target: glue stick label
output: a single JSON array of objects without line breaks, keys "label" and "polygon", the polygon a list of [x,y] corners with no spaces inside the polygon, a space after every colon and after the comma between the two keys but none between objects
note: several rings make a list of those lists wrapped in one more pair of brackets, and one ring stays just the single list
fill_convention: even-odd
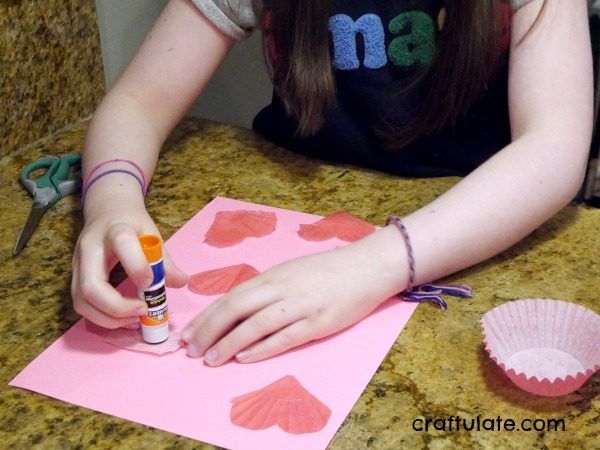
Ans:
[{"label": "glue stick label", "polygon": [[138,294],[139,298],[145,301],[148,307],[147,314],[143,316],[140,316],[140,320],[143,325],[152,326],[158,326],[168,322],[168,309],[166,295],[163,260],[162,259],[150,265],[154,275],[153,285],[146,289],[139,289]]},{"label": "glue stick label", "polygon": [[161,343],[168,339],[169,335],[169,322],[165,282],[165,274],[162,256],[162,242],[160,237],[152,235],[142,235],[139,238],[142,249],[146,258],[149,263],[152,270],[153,278],[152,284],[149,288],[138,289],[138,297],[146,302],[147,308],[146,314],[140,317],[142,336],[145,342],[153,344]]}]

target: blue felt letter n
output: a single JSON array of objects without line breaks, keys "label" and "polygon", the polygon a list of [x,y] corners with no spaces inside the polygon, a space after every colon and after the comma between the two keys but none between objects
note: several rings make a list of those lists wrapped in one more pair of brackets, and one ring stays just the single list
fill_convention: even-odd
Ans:
[{"label": "blue felt letter n", "polygon": [[357,54],[356,36],[359,32],[363,36],[365,53],[364,66],[370,69],[377,69],[386,65],[387,59],[385,45],[385,31],[380,17],[375,14],[365,14],[355,21],[347,15],[343,14],[338,14],[331,17],[329,21],[329,29],[332,34],[334,52],[333,65],[335,69],[342,70],[354,70],[359,68],[360,64]]}]

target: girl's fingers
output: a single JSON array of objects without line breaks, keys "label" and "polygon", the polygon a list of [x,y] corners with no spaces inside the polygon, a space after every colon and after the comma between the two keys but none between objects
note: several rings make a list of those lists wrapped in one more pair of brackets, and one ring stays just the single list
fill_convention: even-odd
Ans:
[{"label": "girl's fingers", "polygon": [[153,280],[153,273],[141,247],[136,231],[131,227],[125,224],[118,224],[110,227],[106,236],[107,241],[105,244],[117,257],[126,272],[136,286],[143,288],[150,286]]},{"label": "girl's fingers", "polygon": [[282,353],[293,348],[319,338],[311,327],[309,320],[305,319],[293,323],[252,346],[241,351],[235,355],[236,360],[241,363],[250,363],[260,361]]},{"label": "girl's fingers", "polygon": [[163,259],[165,267],[166,279],[167,286],[175,288],[180,288],[184,286],[188,283],[189,276],[184,272],[176,266],[170,255],[163,245]]},{"label": "girl's fingers", "polygon": [[284,303],[280,301],[272,304],[252,315],[236,327],[207,351],[204,357],[204,361],[211,366],[217,366],[223,364],[231,358],[237,353],[264,337],[270,335],[296,321],[303,317],[301,312],[296,309],[285,308]]},{"label": "girl's fingers", "polygon": [[227,294],[219,299],[188,324],[182,333],[182,340],[187,343],[187,352],[189,356],[196,357],[204,355],[207,349],[233,328],[236,324],[269,305],[281,299],[271,285],[264,285],[255,289],[244,291],[240,294]]},{"label": "girl's fingers", "polygon": [[80,278],[79,269],[79,255],[80,253],[78,247],[76,246],[73,256],[72,260],[72,264],[73,270],[72,269],[71,288],[71,293],[73,304],[76,313],[78,309],[78,303],[83,300],[79,292],[79,282]]},{"label": "girl's fingers", "polygon": [[102,249],[90,250],[80,253],[79,262],[79,276],[78,287],[76,288],[77,294],[83,301],[78,302],[77,307],[83,311],[76,311],[95,322],[92,318],[86,315],[85,312],[92,312],[88,309],[83,307],[82,303],[88,303],[95,309],[112,318],[130,318],[141,315],[146,313],[147,308],[145,302],[137,299],[125,298],[110,285],[106,280],[106,274],[104,271],[104,257]]},{"label": "girl's fingers", "polygon": [[[137,287],[147,287],[153,282],[153,276],[152,271],[142,250],[140,245],[137,231],[130,227],[124,224],[119,224],[111,227],[107,235],[108,244],[118,260],[120,261],[124,269]],[[166,282],[169,287],[179,288],[186,285],[189,277],[175,265],[170,255],[163,245],[163,259],[165,267],[165,274]],[[148,234],[157,234],[157,230],[153,230],[144,232]]]},{"label": "girl's fingers", "polygon": [[[78,302],[74,301],[74,306],[77,313],[94,323],[104,328],[113,329],[124,327],[130,328],[138,324],[138,317],[129,317],[119,318],[110,316],[98,309],[93,305],[85,301],[80,301]],[[79,294],[76,291],[74,298],[75,301],[75,296]]]},{"label": "girl's fingers", "polygon": [[123,318],[119,318],[111,317],[102,312],[87,302],[81,293],[80,286],[80,252],[76,249],[73,259],[73,273],[71,285],[71,289],[74,308],[77,313],[96,324],[108,328],[127,327],[137,323],[138,319],[132,319],[131,317]]}]

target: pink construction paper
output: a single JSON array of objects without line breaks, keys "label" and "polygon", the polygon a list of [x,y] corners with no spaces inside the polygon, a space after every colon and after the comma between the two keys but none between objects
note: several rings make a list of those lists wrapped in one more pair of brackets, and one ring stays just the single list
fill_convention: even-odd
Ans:
[{"label": "pink construction paper", "polygon": [[[159,357],[118,348],[103,341],[106,331],[82,319],[25,368],[10,384],[44,394],[70,403],[219,446],[238,449],[316,449],[325,448],[361,394],[417,306],[394,298],[385,302],[372,314],[349,329],[268,360],[251,364],[228,363],[218,368],[209,368],[199,359],[188,358],[183,350]],[[166,245],[179,267],[191,274],[217,267],[245,263],[250,264],[262,272],[274,265],[292,258],[335,248],[347,244],[337,239],[320,242],[305,241],[297,235],[299,224],[316,222],[318,216],[216,197],[169,239]],[[329,423],[319,432],[297,435],[289,434],[277,427],[254,431],[238,427],[231,423],[229,417],[232,399],[267,385],[286,375],[294,375],[307,390],[330,408],[332,412]],[[265,238],[247,240],[238,246],[218,249],[201,242],[217,211],[252,209],[276,212],[278,220],[277,230]],[[170,311],[182,327],[219,296],[204,297],[182,289],[166,289]],[[131,284],[126,280],[119,289],[131,289]]]}]

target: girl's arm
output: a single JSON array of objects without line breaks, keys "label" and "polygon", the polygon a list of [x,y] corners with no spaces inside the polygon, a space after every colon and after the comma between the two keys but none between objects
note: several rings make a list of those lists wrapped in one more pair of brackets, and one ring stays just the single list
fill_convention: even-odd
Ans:
[{"label": "girl's arm", "polygon": [[[593,113],[593,74],[586,0],[547,0],[537,23],[531,28],[543,4],[543,0],[536,0],[518,10],[513,16],[509,77],[509,103],[512,143],[505,148],[435,201],[404,219],[416,251],[418,281],[433,280],[482,261],[500,252],[526,236],[570,202],[582,184],[591,140]],[[530,28],[530,33],[519,43]]]},{"label": "girl's arm", "polygon": [[[127,158],[139,163],[149,180],[154,170],[160,148],[167,135],[188,109],[220,64],[233,44],[233,40],[214,27],[189,0],[172,0],[166,7],[133,60],[100,105],[89,127],[84,153],[84,174],[98,163],[115,158]],[[94,322],[106,327],[112,328],[137,322],[137,315],[145,313],[146,305],[137,299],[125,300],[108,282],[108,272],[118,259],[137,286],[145,287],[152,281],[152,273],[141,251],[137,237],[141,233],[158,234],[158,230],[146,212],[139,184],[133,177],[118,172],[97,181],[85,197],[85,224],[76,247],[73,260],[72,294],[76,311]],[[167,255],[165,259],[168,284],[175,286],[184,285],[188,277],[177,269]],[[133,169],[126,164],[112,163],[107,168]]]},{"label": "girl's arm", "polygon": [[[562,208],[574,197],[583,180],[592,131],[592,62],[588,27],[587,4],[586,0],[549,0],[537,24],[521,44],[515,46],[533,25],[543,1],[535,0],[517,11],[513,16],[510,68],[510,112],[513,142],[432,203],[406,217],[404,221],[412,241],[416,263],[416,284],[434,280],[480,262],[504,250],[527,235]],[[408,270],[404,242],[397,229],[389,226],[360,241],[337,250],[292,261],[276,267],[241,285],[213,304],[184,330],[183,338],[189,343],[188,353],[194,356],[204,355],[207,364],[218,365],[235,355],[242,363],[260,360],[306,342],[335,332],[361,319],[390,295],[406,288]]]}]

